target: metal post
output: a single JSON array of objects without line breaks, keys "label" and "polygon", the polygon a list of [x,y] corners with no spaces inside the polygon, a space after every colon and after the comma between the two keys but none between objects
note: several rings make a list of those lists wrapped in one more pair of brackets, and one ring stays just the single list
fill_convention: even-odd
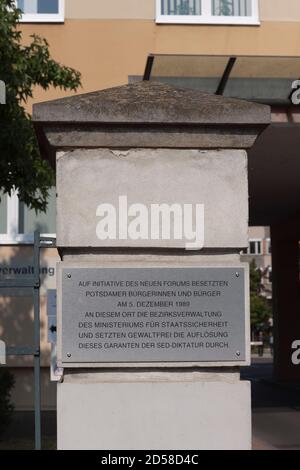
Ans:
[{"label": "metal post", "polygon": [[40,235],[39,231],[35,231],[34,236],[34,285],[33,289],[34,303],[34,347],[35,351],[34,356],[34,372],[35,394],[35,450],[41,450],[41,407],[40,362]]},{"label": "metal post", "polygon": [[218,95],[223,95],[228,81],[230,77],[230,75],[235,64],[237,59],[237,57],[230,57],[229,59],[226,67],[215,94]]},{"label": "metal post", "polygon": [[149,81],[150,79],[153,66],[154,60],[154,56],[151,54],[150,54],[147,59],[147,61],[143,78],[143,81]]}]

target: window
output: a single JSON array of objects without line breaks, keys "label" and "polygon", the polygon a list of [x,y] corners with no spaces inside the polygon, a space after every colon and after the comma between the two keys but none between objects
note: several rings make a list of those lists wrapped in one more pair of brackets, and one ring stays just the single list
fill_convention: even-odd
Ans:
[{"label": "window", "polygon": [[56,227],[56,193],[54,187],[49,196],[47,211],[46,213],[36,213],[34,209],[30,209],[23,203],[19,201],[19,221],[18,219],[19,234],[25,235],[26,234],[34,233],[35,230],[39,230],[43,234],[55,233]]},{"label": "window", "polygon": [[56,227],[56,189],[52,188],[49,195],[47,213],[37,213],[33,210],[29,209],[24,203],[20,202],[16,193],[14,193],[10,196],[6,195],[1,195],[0,208],[0,244],[33,243],[34,231],[39,230],[44,236],[55,237]]},{"label": "window", "polygon": [[271,255],[272,253],[271,243],[271,239],[267,238],[269,239],[266,239],[266,254]]},{"label": "window", "polygon": [[64,22],[64,0],[17,0],[18,7],[22,10],[23,14],[21,21],[24,22]]},{"label": "window", "polygon": [[249,243],[248,254],[251,255],[261,255],[262,253],[262,240],[250,240]]},{"label": "window", "polygon": [[157,0],[157,12],[156,19],[157,23],[172,23],[217,24],[250,24],[259,25],[258,4],[258,0]]}]

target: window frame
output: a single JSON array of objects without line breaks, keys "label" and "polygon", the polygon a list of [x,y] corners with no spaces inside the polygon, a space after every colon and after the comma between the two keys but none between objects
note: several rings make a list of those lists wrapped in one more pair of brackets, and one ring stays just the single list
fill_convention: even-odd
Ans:
[{"label": "window frame", "polygon": [[251,0],[252,4],[252,16],[225,16],[212,15],[211,6],[211,0],[202,0],[202,15],[162,15],[161,10],[161,0],[156,0],[156,24],[195,24],[228,25],[260,25],[258,0]]},{"label": "window frame", "polygon": [[[252,256],[262,256],[264,255],[263,250],[263,239],[258,238],[252,239],[253,238],[249,239],[249,245],[247,251],[247,255]],[[250,243],[255,243],[255,253],[251,253],[250,248]],[[258,244],[260,244],[260,253],[258,249],[258,248]]]},{"label": "window frame", "polygon": [[[34,241],[34,234],[19,234],[19,200],[16,190],[11,195],[7,194],[7,230],[5,234],[0,234],[0,246],[5,245],[32,244]],[[42,236],[49,238],[55,238],[57,234],[44,234],[43,232]]]},{"label": "window frame", "polygon": [[[20,19],[20,23],[64,23],[65,19],[65,0],[58,0],[58,2],[59,12],[54,14],[35,13],[29,14],[24,13]],[[16,4],[17,4],[17,0],[16,0]]]},{"label": "window frame", "polygon": [[270,238],[266,238],[266,254],[267,256],[271,256],[272,254],[272,247],[271,240]]}]

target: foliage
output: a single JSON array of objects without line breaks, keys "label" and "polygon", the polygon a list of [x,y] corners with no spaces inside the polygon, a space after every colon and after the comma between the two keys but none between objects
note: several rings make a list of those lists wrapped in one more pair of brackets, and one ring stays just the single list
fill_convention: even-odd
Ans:
[{"label": "foliage", "polygon": [[7,426],[10,422],[12,414],[14,408],[11,402],[11,391],[14,386],[15,381],[13,375],[6,369],[0,367],[0,435],[2,434]]},{"label": "foliage", "polygon": [[49,188],[54,184],[54,175],[48,163],[41,159],[31,119],[24,107],[28,99],[33,97],[34,86],[39,86],[46,90],[51,86],[74,91],[80,86],[80,73],[53,60],[50,55],[48,41],[36,35],[31,35],[29,44],[25,45],[22,36],[22,32],[18,26],[21,13],[14,0],[0,0],[0,79],[6,83],[6,105],[0,105],[0,192],[9,193],[14,189],[18,189],[20,200],[32,208],[45,211]]},{"label": "foliage", "polygon": [[266,325],[272,313],[271,309],[267,301],[261,294],[261,276],[260,272],[257,268],[254,259],[250,264],[250,295],[251,317],[251,326],[255,328],[260,328]]},{"label": "foliage", "polygon": [[260,272],[257,268],[255,261],[256,260],[252,260],[250,264],[250,292],[252,293],[259,294],[261,291],[261,276]]},{"label": "foliage", "polygon": [[271,316],[271,310],[265,298],[262,297],[254,293],[250,293],[251,311],[251,325],[257,327],[266,325],[268,321]]}]

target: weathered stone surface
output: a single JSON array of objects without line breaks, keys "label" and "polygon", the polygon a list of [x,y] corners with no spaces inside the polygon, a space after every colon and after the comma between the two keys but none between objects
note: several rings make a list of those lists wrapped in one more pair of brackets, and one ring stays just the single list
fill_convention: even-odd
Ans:
[{"label": "weathered stone surface", "polygon": [[114,151],[106,149],[97,150],[78,150],[59,155],[57,163],[57,246],[64,248],[73,247],[96,247],[109,248],[114,247],[186,248],[187,239],[177,240],[173,237],[169,240],[135,240],[131,239],[99,240],[96,234],[96,227],[100,219],[96,215],[97,206],[103,203],[113,204],[115,208],[119,208],[119,196],[127,196],[128,205],[138,203],[146,205],[149,211],[151,204],[204,204],[204,248],[245,248],[248,243],[248,199],[247,176],[247,157],[245,151],[235,150],[206,151],[165,149],[155,150],[146,149],[123,151]]},{"label": "weathered stone surface", "polygon": [[33,120],[38,122],[99,123],[147,123],[178,124],[186,123],[201,124],[268,124],[270,120],[270,107],[263,105],[249,102],[182,88],[176,88],[164,83],[143,81],[136,83],[47,102],[34,105]]},{"label": "weathered stone surface", "polygon": [[147,147],[152,148],[196,148],[200,149],[219,148],[233,148],[246,149],[252,147],[260,131],[259,126],[255,126],[244,128],[237,126],[222,126],[218,127],[200,126],[183,127],[178,125],[167,128],[162,126],[158,127],[146,127],[141,125],[132,127],[119,126],[111,127],[102,127],[98,125],[93,127],[80,127],[77,125],[70,127],[66,125],[46,127],[45,131],[49,145],[54,148],[74,149],[76,144],[76,148],[139,148]]},{"label": "weathered stone surface", "polygon": [[169,148],[251,148],[260,132],[270,123],[270,107],[263,105],[224,97],[192,90],[176,88],[166,84],[157,82],[138,82],[123,86],[34,105],[33,116],[42,155],[55,165],[55,150],[59,149],[84,147],[93,148],[99,147],[122,148],[164,147]]}]

